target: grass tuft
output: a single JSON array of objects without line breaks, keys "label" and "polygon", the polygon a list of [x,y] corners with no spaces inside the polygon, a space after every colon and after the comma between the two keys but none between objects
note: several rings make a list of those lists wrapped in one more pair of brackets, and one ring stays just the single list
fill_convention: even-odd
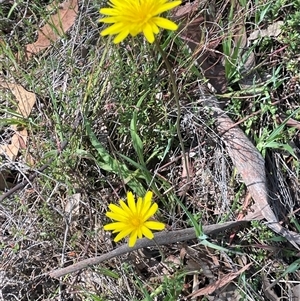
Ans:
[{"label": "grass tuft", "polygon": [[[43,51],[28,58],[25,52],[26,45],[36,42],[37,32],[62,5],[59,1],[4,1],[0,5],[0,155],[0,197],[18,183],[24,181],[22,188],[0,201],[0,262],[1,296],[6,300],[90,300],[94,301],[123,300],[185,300],[190,294],[207,289],[219,280],[224,284],[229,276],[236,275],[223,288],[214,288],[214,295],[222,300],[224,292],[237,300],[270,300],[289,298],[299,281],[299,261],[296,249],[282,237],[274,233],[261,221],[254,220],[246,227],[205,237],[201,225],[211,225],[244,217],[256,210],[254,204],[224,144],[212,109],[207,105],[212,94],[217,99],[219,108],[240,127],[265,158],[265,166],[272,209],[285,228],[299,235],[299,177],[300,173],[299,106],[299,1],[269,0],[201,2],[192,14],[192,2],[184,1],[181,8],[188,9],[169,16],[181,25],[177,33],[160,33],[157,42],[166,54],[174,76],[173,84],[160,52],[141,37],[127,38],[122,44],[114,45],[109,38],[100,37],[99,9],[107,3],[99,0],[80,0],[78,17],[70,30]],[[160,209],[156,217],[167,225],[168,232],[194,226],[199,239],[179,244],[147,248],[132,252],[57,280],[46,276],[51,270],[111,251],[117,247],[112,236],[102,229],[109,220],[105,215],[109,204],[124,199],[128,190],[141,197],[148,190],[152,190]],[[37,97],[29,116],[24,117],[18,111],[17,97],[7,88],[2,88],[2,83],[15,83]],[[26,142],[20,144],[15,159],[2,151],[23,128],[27,130]],[[190,300],[211,300],[210,293],[205,293]],[[176,103],[172,87],[174,83],[180,100]],[[251,262],[249,269],[239,275],[235,273]],[[282,22],[276,35],[272,26]]]}]

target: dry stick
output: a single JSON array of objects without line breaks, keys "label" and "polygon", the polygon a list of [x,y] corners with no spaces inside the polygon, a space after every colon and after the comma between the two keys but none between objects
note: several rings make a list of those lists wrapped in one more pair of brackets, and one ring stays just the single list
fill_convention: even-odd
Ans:
[{"label": "dry stick", "polygon": [[[56,158],[52,158],[45,164],[32,174],[26,179],[23,180],[15,186],[0,196],[0,202],[4,201],[3,200],[11,195],[20,189],[24,188],[28,183],[32,181],[40,174],[46,169],[47,169],[54,160]],[[65,141],[61,143],[60,147],[60,151],[58,151],[58,154],[60,154],[66,147],[68,143],[69,142]]]},{"label": "dry stick", "polygon": [[[130,247],[126,244],[123,245],[103,255],[86,259],[74,264],[67,267],[55,270],[49,273],[50,277],[57,278],[70,274],[88,267],[127,253],[143,248],[148,247],[160,245],[168,245],[173,243],[191,240],[197,238],[194,228],[188,228],[186,229],[167,232],[159,232],[154,234],[154,239],[150,240],[146,238],[140,239],[137,242],[134,247]],[[208,235],[220,232],[227,229],[233,228],[233,227],[246,224],[250,220],[243,220],[239,221],[234,221],[226,222],[222,224],[218,224],[203,226],[203,232]]]},{"label": "dry stick", "polygon": [[205,98],[206,105],[213,110],[218,132],[222,134],[222,139],[226,146],[230,157],[236,167],[253,199],[262,215],[267,221],[267,225],[270,229],[284,237],[297,249],[300,250],[300,234],[296,233],[285,228],[281,225],[269,204],[269,198],[265,168],[265,160],[257,149],[239,127],[232,127],[233,122],[227,115],[218,105],[218,101],[214,96],[210,95]]}]

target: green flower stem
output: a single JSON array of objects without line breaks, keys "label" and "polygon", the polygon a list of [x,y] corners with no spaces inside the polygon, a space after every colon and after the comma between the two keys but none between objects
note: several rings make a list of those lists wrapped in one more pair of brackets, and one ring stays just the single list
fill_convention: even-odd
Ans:
[{"label": "green flower stem", "polygon": [[164,52],[156,38],[155,40],[155,44],[157,48],[163,59],[167,69],[170,76],[174,96],[177,108],[177,113],[176,126],[177,134],[184,159],[184,162],[187,173],[187,183],[189,183],[190,179],[188,171],[188,163],[187,159],[185,155],[185,150],[183,141],[181,133],[180,126],[181,109],[180,105],[178,92],[175,80],[175,77],[169,62],[165,52]]},{"label": "green flower stem", "polygon": [[165,262],[165,252],[161,246],[155,239],[155,238],[154,236],[153,241],[154,243],[158,249],[159,252],[161,257],[161,262]]}]

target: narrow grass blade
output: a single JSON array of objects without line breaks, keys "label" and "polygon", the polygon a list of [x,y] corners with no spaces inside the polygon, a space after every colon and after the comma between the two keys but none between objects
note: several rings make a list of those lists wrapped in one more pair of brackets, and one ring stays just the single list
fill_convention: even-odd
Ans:
[{"label": "narrow grass blade", "polygon": [[85,127],[88,135],[93,146],[97,152],[99,156],[97,159],[97,163],[99,167],[109,172],[113,172],[115,174],[119,175],[124,181],[132,190],[132,191],[138,195],[143,195],[145,192],[145,190],[140,182],[136,178],[136,174],[129,170],[127,166],[123,164],[109,154],[105,148],[99,141],[92,130],[90,123],[86,118],[85,120]]}]

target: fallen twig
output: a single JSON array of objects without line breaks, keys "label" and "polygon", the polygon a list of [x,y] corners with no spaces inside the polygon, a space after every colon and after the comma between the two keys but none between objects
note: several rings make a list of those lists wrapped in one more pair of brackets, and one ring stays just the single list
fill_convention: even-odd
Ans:
[{"label": "fallen twig", "polygon": [[[178,242],[186,241],[196,239],[196,234],[194,228],[189,228],[181,230],[166,232],[161,232],[155,233],[153,241],[146,238],[139,239],[134,247],[130,247],[126,244],[123,245],[107,253],[100,256],[89,258],[64,268],[54,270],[49,273],[50,277],[57,278],[61,277],[67,274],[73,273],[88,267],[127,253],[129,253],[135,250],[147,247],[161,245],[166,245]],[[220,232],[233,227],[246,224],[250,220],[243,220],[239,221],[234,221],[226,222],[222,224],[218,224],[203,226],[203,232],[208,235]]]}]

